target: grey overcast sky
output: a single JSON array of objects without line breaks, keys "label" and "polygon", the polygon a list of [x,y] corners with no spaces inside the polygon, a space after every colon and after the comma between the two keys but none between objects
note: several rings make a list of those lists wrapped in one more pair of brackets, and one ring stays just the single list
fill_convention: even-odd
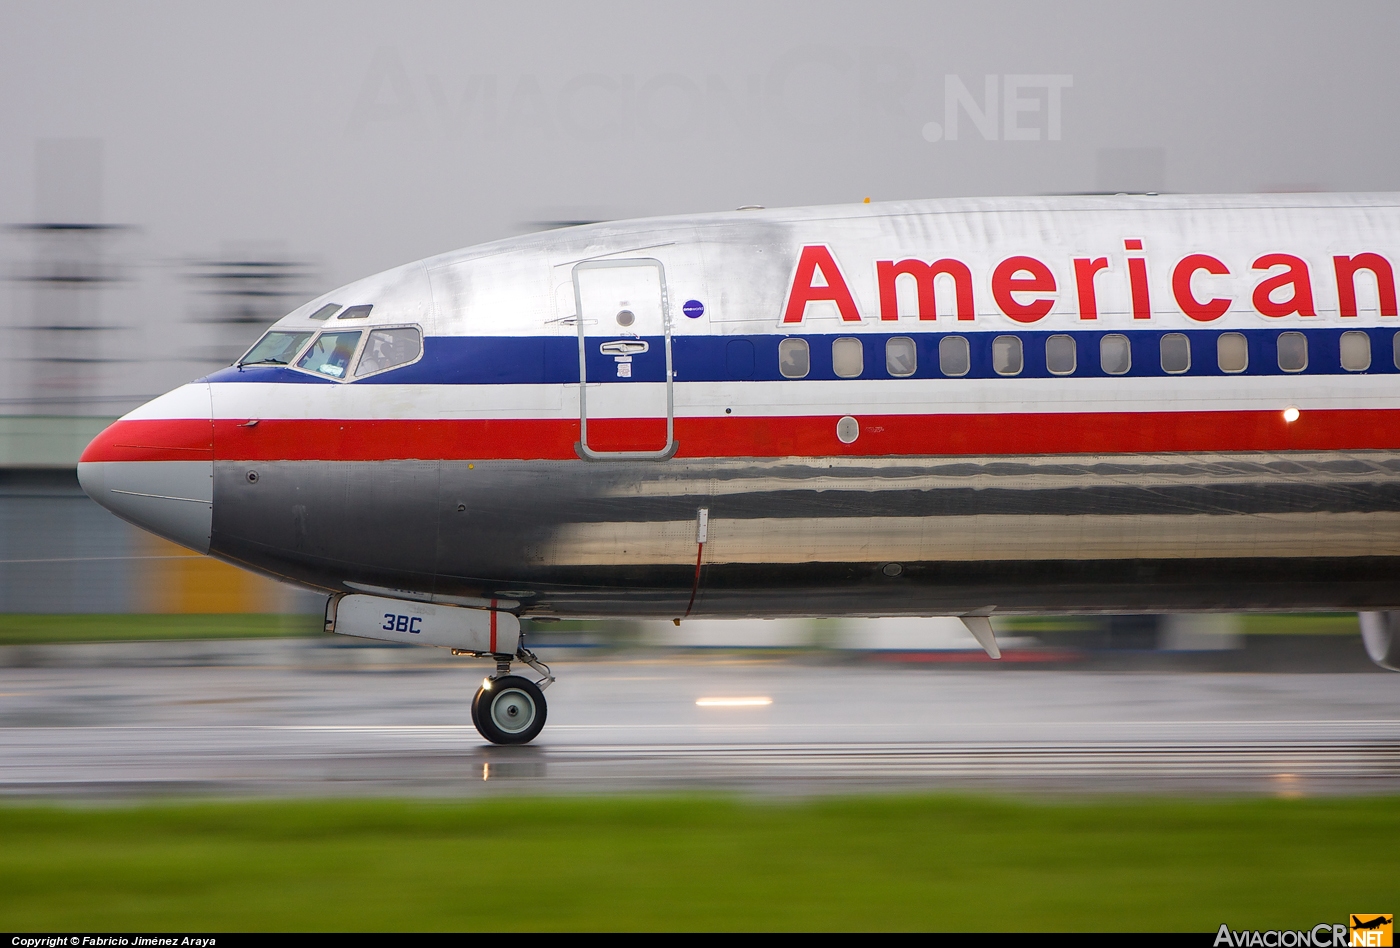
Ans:
[{"label": "grey overcast sky", "polygon": [[[0,39],[0,222],[16,223],[69,214],[140,227],[142,252],[171,259],[214,254],[232,242],[270,242],[317,263],[323,288],[422,256],[539,227],[537,222],[895,198],[1116,190],[1224,191],[1397,189],[1400,4],[1386,3],[689,2],[685,3],[253,2],[7,2]],[[61,160],[45,170],[41,141],[95,139],[101,193],[75,179],[71,209],[38,179],[68,174]]]}]

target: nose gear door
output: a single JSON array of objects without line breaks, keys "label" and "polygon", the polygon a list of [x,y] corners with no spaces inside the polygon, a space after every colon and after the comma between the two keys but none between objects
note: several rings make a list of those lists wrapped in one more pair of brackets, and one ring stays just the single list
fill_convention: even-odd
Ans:
[{"label": "nose gear door", "polygon": [[591,460],[667,459],[675,453],[671,324],[663,264],[652,258],[584,261],[572,269],[579,339],[581,433],[578,454]]}]

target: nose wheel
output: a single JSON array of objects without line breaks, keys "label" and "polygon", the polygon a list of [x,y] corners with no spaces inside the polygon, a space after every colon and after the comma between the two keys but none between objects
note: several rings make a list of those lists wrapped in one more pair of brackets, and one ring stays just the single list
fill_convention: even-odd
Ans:
[{"label": "nose wheel", "polygon": [[496,744],[526,744],[539,734],[546,722],[547,708],[542,690],[533,682],[520,676],[506,675],[486,680],[476,694],[471,705],[472,721],[484,739]]}]

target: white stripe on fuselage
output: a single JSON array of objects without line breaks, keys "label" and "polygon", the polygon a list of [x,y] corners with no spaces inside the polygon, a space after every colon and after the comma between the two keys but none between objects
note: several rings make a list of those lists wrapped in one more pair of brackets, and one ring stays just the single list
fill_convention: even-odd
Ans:
[{"label": "white stripe on fuselage", "polygon": [[[679,417],[718,417],[728,408],[744,416],[962,414],[1280,410],[1291,405],[1301,410],[1393,408],[1400,404],[1400,375],[1369,376],[1277,376],[1255,377],[944,379],[726,382],[679,382],[674,386],[675,410]],[[214,418],[222,419],[550,419],[579,417],[577,383],[538,385],[325,385],[261,383],[213,383]],[[639,406],[654,405],[660,382],[590,384],[588,391],[589,417],[636,417]],[[209,404],[200,387],[188,386],[132,412],[127,418],[202,417]]]}]

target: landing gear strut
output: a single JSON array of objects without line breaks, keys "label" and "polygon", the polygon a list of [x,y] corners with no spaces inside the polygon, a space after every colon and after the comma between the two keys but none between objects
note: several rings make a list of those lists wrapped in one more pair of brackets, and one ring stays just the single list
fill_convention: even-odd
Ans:
[{"label": "landing gear strut", "polygon": [[511,655],[496,655],[497,673],[486,679],[471,701],[472,722],[484,738],[495,744],[524,744],[535,738],[543,728],[547,718],[547,707],[543,692],[554,680],[547,666],[527,649],[521,647],[514,657],[544,675],[539,683],[510,673]]}]

